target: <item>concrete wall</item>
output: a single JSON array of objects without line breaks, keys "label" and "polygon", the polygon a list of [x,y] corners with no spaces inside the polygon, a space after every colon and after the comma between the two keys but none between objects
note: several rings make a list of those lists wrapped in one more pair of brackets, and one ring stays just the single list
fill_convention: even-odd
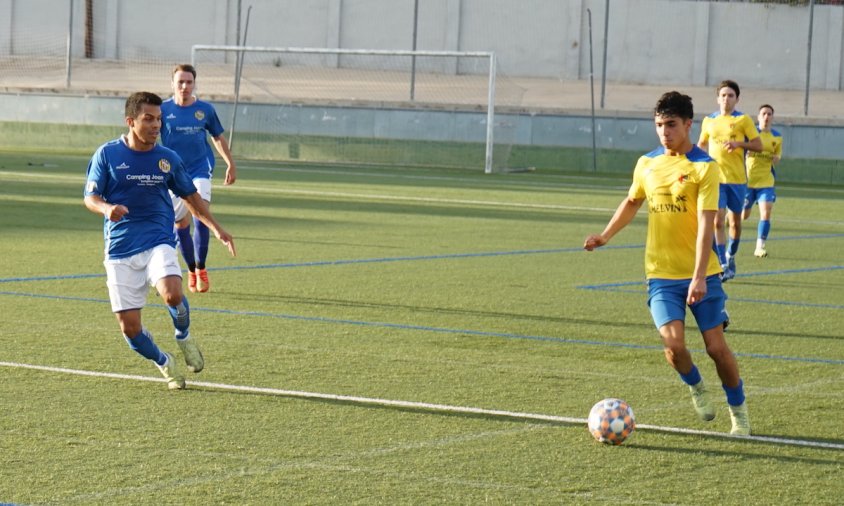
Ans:
[{"label": "concrete wall", "polygon": [[[241,132],[413,140],[485,142],[486,113],[478,112],[391,108],[383,109],[297,105],[274,105],[254,104],[239,110],[237,130]],[[44,95],[28,94],[0,94],[0,122],[43,123],[73,125],[124,126],[123,109],[125,98],[117,97]],[[592,148],[591,119],[587,116],[521,114],[496,116],[497,121],[507,126],[496,130],[497,142],[527,146]],[[784,152],[791,158],[842,160],[844,156],[840,127],[824,125],[778,122],[776,128],[784,134]],[[658,146],[652,117],[598,117],[596,123],[598,148],[646,152]],[[220,118],[230,118],[232,103],[216,103]],[[693,140],[699,136],[700,121],[696,120],[692,133]]]},{"label": "concrete wall", "polygon": [[[671,0],[613,0],[610,4],[609,28],[607,32],[607,79],[618,82],[704,86],[713,85],[728,76],[749,87],[799,89],[805,85],[809,8],[754,3]],[[593,75],[601,77],[606,0],[419,0],[418,50],[492,50],[498,54],[501,72],[510,75],[578,80],[590,76],[589,11],[592,15]],[[250,0],[241,4],[253,6],[247,40],[250,45],[368,49],[411,49],[414,0]],[[95,58],[170,61],[187,61],[192,44],[234,44],[237,31],[237,0],[94,0]],[[62,55],[68,22],[68,0],[0,0],[0,55]],[[815,6],[811,86],[815,89],[844,90],[844,6]],[[84,56],[84,0],[74,0],[74,55]]]}]

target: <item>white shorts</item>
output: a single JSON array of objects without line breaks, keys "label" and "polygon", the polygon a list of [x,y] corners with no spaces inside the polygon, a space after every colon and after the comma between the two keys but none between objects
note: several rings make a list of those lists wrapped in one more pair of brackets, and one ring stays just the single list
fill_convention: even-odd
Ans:
[{"label": "white shorts", "polygon": [[[198,178],[193,180],[194,185],[202,199],[208,202],[211,202],[211,180],[206,178]],[[189,214],[187,207],[181,198],[177,196],[171,191],[170,194],[175,214],[175,221],[178,222],[180,221]]]},{"label": "white shorts", "polygon": [[148,286],[155,286],[158,281],[167,276],[181,276],[181,270],[175,248],[169,245],[160,245],[151,249],[141,252],[130,257],[112,260],[108,258],[103,262],[106,270],[109,295],[113,312],[144,308],[148,293]]}]

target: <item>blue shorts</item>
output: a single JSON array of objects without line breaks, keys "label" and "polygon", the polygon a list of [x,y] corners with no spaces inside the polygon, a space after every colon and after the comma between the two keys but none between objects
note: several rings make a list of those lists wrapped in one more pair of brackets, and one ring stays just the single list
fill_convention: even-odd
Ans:
[{"label": "blue shorts", "polygon": [[744,209],[751,209],[755,203],[768,202],[772,203],[776,201],[775,187],[755,188],[749,188],[748,186],[744,202]]},{"label": "blue shorts", "polygon": [[[676,320],[685,321],[686,313],[686,300],[691,280],[687,279],[676,280],[670,279],[648,279],[648,304],[655,324],[658,329],[670,322]],[[698,327],[702,332],[714,328],[723,323],[725,328],[730,321],[725,306],[727,297],[718,274],[706,277],[707,292],[703,299],[689,307],[696,320]]]},{"label": "blue shorts", "polygon": [[719,187],[719,209],[727,208],[729,210],[736,213],[742,212],[744,205],[747,188],[747,184],[729,184],[721,183]]}]

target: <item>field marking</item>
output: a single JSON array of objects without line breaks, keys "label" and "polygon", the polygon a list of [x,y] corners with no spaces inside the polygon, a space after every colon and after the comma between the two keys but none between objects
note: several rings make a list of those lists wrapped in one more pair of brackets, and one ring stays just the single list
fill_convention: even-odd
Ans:
[{"label": "field marking", "polygon": [[569,206],[553,204],[537,204],[513,202],[484,200],[443,198],[435,197],[419,197],[383,194],[376,194],[332,191],[302,190],[279,188],[268,188],[244,186],[238,186],[227,191],[246,191],[256,193],[285,194],[324,197],[335,197],[346,198],[425,203],[442,204],[457,204],[475,206],[523,208],[574,211],[585,211],[607,213],[615,212],[615,208],[576,206]]},{"label": "field marking", "polygon": [[[579,246],[557,248],[535,249],[465,253],[450,253],[430,255],[415,255],[391,257],[378,257],[355,259],[324,260],[270,264],[210,267],[208,271],[220,271],[311,267],[416,261],[440,260],[474,258],[567,253],[582,253],[583,249]],[[88,274],[78,274],[0,278],[0,283],[60,280],[67,279],[76,279],[104,277],[104,273],[90,273]],[[831,266],[829,267],[755,272],[738,274],[737,277],[763,276],[840,269],[844,266]],[[774,241],[830,239],[844,237],[844,234],[823,234],[810,236],[792,236],[770,239]],[[641,283],[637,281],[605,284],[576,286],[576,288],[601,290],[612,287],[633,285]],[[644,244],[614,245],[602,246],[601,251],[624,249],[639,249],[644,248]]]},{"label": "field marking", "polygon": [[[437,412],[479,415],[524,421],[549,422],[566,425],[587,425],[588,419],[582,418],[462,406],[378,398],[312,392],[199,381],[186,381],[186,385],[218,390],[253,393],[310,400],[324,400],[361,405],[383,406]],[[840,450],[844,450],[844,443],[836,443],[768,436],[736,436],[721,432],[644,424],[637,424],[635,429],[649,431],[687,435],[706,436],[729,439],[785,445]],[[167,382],[164,378],[66,368],[0,361],[0,367],[5,367],[100,378],[161,383]]]},{"label": "field marking", "polygon": [[[313,196],[400,201],[440,204],[454,204],[493,207],[518,208],[609,213],[615,212],[615,207],[610,208],[579,206],[569,206],[553,204],[538,204],[466,199],[455,199],[431,197],[413,197],[394,195],[288,189],[284,188],[270,188],[238,185],[220,188],[224,191],[237,192],[243,190],[258,193],[270,193],[295,194]],[[360,172],[355,173],[341,171],[302,169],[268,168],[261,169],[250,167],[259,170],[276,170],[290,172],[338,174],[345,175],[394,177],[410,179],[424,179],[470,182],[476,182],[480,179],[433,176],[397,175]],[[84,182],[81,177],[49,173],[45,174],[8,171],[0,171],[0,177],[11,176],[17,180],[29,178]],[[778,218],[778,221],[818,225],[843,226],[844,222],[827,220],[806,220],[795,218]],[[588,189],[610,190],[627,188],[627,186],[617,186],[593,184],[569,184],[565,187]],[[563,176],[548,175],[544,177],[558,177],[562,179],[591,179],[591,176]],[[557,187],[541,183],[528,185],[554,189]],[[513,181],[492,180],[502,183],[502,187],[507,188]],[[832,191],[825,188],[817,191]],[[485,185],[490,181],[484,181]],[[527,183],[523,181],[518,184]]]},{"label": "field marking", "polygon": [[[192,311],[229,315],[273,318],[285,320],[379,328],[474,336],[479,337],[490,337],[591,346],[640,350],[663,350],[662,346],[582,339],[491,331],[440,327],[414,324],[408,324],[374,321],[355,320],[317,316],[309,316],[258,311],[247,311],[191,306]],[[768,354],[736,352],[736,357],[742,357],[817,364],[844,365],[844,359],[835,359],[785,356]],[[0,291],[0,296],[14,296],[53,300],[88,302],[103,304],[110,303],[107,299],[58,295]],[[164,304],[148,304],[144,307],[164,308]],[[693,353],[705,353],[705,350],[689,349]]]},{"label": "field marking", "polygon": [[[593,175],[551,174],[539,172],[531,172],[530,177],[545,179],[547,181],[531,181],[519,180],[525,174],[508,173],[499,173],[491,177],[478,171],[474,173],[479,176],[475,178],[459,176],[430,176],[399,173],[375,172],[365,172],[357,169],[351,170],[322,169],[317,167],[311,168],[302,168],[278,166],[267,166],[247,165],[242,167],[247,170],[301,173],[315,173],[333,175],[343,175],[359,177],[380,177],[404,179],[459,181],[469,183],[483,181],[486,185],[490,182],[506,186],[514,183],[545,187],[558,185],[559,181],[572,180],[586,180],[590,181],[601,180],[613,181],[611,174]],[[844,192],[841,187],[824,187],[820,188],[802,187],[786,183],[777,183],[782,189],[797,189],[808,192],[839,193]],[[565,185],[580,188],[613,189],[627,190],[630,184],[613,185],[570,183]],[[472,169],[463,169],[471,173]],[[619,180],[627,182],[624,178]],[[426,170],[422,168],[418,170]]]}]

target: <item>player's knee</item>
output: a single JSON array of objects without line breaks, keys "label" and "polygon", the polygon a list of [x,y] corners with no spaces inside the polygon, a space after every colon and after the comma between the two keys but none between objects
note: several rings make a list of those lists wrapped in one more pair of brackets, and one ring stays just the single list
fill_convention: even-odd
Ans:
[{"label": "player's knee", "polygon": [[721,362],[723,360],[728,357],[732,353],[728,346],[727,346],[726,342],[707,343],[706,350],[707,354],[717,363]]},{"label": "player's knee", "polygon": [[174,307],[178,305],[182,302],[182,294],[176,291],[170,291],[161,295],[164,302],[167,306]]},{"label": "player's knee", "polygon": [[680,343],[672,343],[664,346],[664,354],[667,361],[671,364],[675,364],[680,356],[686,352],[684,345]]},{"label": "player's knee", "polygon": [[142,324],[139,322],[121,322],[120,326],[123,334],[131,338],[136,336],[141,333],[142,329]]}]

